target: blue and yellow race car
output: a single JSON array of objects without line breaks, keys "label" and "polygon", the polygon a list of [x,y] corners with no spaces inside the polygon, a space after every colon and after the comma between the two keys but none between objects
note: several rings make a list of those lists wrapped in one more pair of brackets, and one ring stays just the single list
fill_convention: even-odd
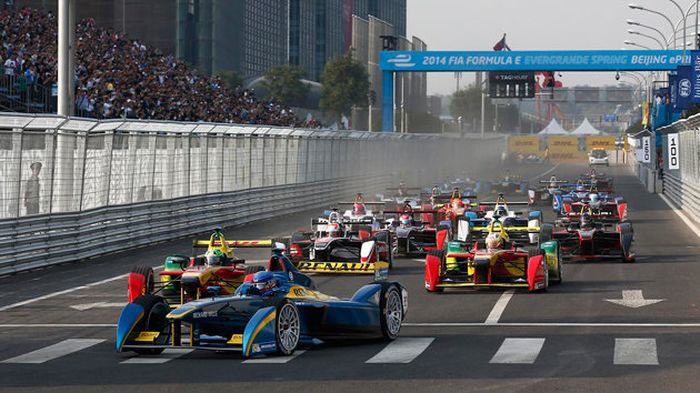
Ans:
[{"label": "blue and yellow race car", "polygon": [[166,348],[183,347],[221,351],[239,351],[246,357],[267,354],[291,355],[298,347],[318,345],[326,341],[356,338],[393,340],[398,335],[407,310],[407,291],[399,283],[387,281],[388,265],[376,267],[375,281],[362,287],[349,299],[341,299],[318,292],[310,278],[297,270],[288,258],[281,251],[283,245],[279,244],[279,249],[273,251],[267,270],[246,276],[244,283],[238,288],[233,296],[215,297],[193,301],[171,310],[165,298],[151,294],[142,295],[124,307],[117,323],[116,348],[118,352],[133,351],[142,354],[158,354]]}]

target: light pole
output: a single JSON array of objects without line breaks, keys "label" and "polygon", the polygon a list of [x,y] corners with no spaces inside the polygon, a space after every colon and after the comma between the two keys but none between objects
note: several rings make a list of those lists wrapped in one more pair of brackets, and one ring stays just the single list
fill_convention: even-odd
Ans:
[{"label": "light pole", "polygon": [[[686,27],[687,25],[687,21],[686,14],[680,5],[674,0],[668,0],[675,5],[681,14],[681,16],[683,19],[683,52],[685,58],[686,47],[687,37],[687,31]],[[675,46],[675,41],[674,44]]]},{"label": "light pole", "polygon": [[652,36],[635,30],[629,29],[628,32],[629,34],[642,36],[643,37],[651,39],[657,42],[661,49],[667,49],[664,44],[659,40],[656,38]]},{"label": "light pole", "polygon": [[651,13],[656,14],[666,19],[670,25],[673,32],[673,37],[674,47],[675,49],[676,38],[676,34],[675,27],[671,19],[664,14],[660,12],[650,9],[644,7],[636,4],[627,4],[630,9],[650,12]]},{"label": "light pole", "polygon": [[[664,43],[668,43],[668,40],[665,36],[660,30],[648,25],[628,19],[626,22],[628,25],[641,27],[644,28],[655,31],[656,32],[661,36]],[[666,46],[667,50],[668,48],[668,44]]]},{"label": "light pole", "polygon": [[651,50],[651,48],[647,46],[643,45],[637,43],[632,41],[627,40],[623,42],[626,44],[626,45],[638,47],[644,49]]}]

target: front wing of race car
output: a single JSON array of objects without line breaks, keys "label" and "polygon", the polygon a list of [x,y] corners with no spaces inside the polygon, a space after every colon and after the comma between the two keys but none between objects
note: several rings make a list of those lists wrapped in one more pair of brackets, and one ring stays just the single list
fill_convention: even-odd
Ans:
[{"label": "front wing of race car", "polygon": [[[337,262],[315,261],[299,261],[296,266],[299,271],[307,273],[355,274],[375,274],[378,266],[379,266],[377,262]],[[378,263],[384,263],[388,264],[388,262],[381,261]]]}]

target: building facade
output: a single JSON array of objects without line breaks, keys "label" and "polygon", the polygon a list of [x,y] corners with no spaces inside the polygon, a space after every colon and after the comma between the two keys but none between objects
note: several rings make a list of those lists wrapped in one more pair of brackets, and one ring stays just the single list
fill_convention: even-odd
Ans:
[{"label": "building facade", "polygon": [[[427,51],[427,43],[416,37],[409,39],[400,35],[398,29],[389,22],[370,15],[365,19],[357,15],[353,15],[351,48],[356,59],[366,66],[369,76],[371,90],[368,95],[375,98],[372,107],[372,129],[378,129],[382,103],[382,73],[379,66],[380,53],[383,49],[382,35],[397,36],[397,50],[404,50]],[[395,73],[394,104],[397,131],[408,130],[408,118],[410,113],[425,113],[427,109],[427,77],[425,73]],[[353,122],[361,128],[369,127],[369,113],[363,110],[357,110],[353,117]]]},{"label": "building facade", "polygon": [[287,63],[287,2],[274,0],[177,0],[177,57],[197,66],[205,72],[210,73],[226,70],[235,70],[243,79],[252,79],[263,74],[270,66]]},{"label": "building facade", "polygon": [[288,24],[289,28],[288,41],[288,63],[300,65],[306,69],[308,79],[319,81],[326,63],[333,57],[341,56],[352,46],[354,30],[354,16],[366,20],[372,17],[383,21],[392,26],[392,35],[405,36],[406,26],[406,0],[288,0]]},{"label": "building facade", "polygon": [[[119,31],[127,32],[130,38],[136,39],[152,47],[157,48],[164,53],[176,53],[176,17],[175,0],[76,0],[76,20],[90,18],[94,19],[97,26],[113,29]],[[56,14],[58,0],[15,0],[14,4],[16,8],[28,7]]]}]

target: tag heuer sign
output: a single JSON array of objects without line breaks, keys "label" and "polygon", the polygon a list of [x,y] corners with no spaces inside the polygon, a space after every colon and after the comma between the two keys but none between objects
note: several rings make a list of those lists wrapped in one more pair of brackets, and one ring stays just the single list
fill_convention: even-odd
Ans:
[{"label": "tag heuer sign", "polygon": [[535,96],[535,76],[534,72],[489,72],[489,93],[491,98],[531,98]]}]

